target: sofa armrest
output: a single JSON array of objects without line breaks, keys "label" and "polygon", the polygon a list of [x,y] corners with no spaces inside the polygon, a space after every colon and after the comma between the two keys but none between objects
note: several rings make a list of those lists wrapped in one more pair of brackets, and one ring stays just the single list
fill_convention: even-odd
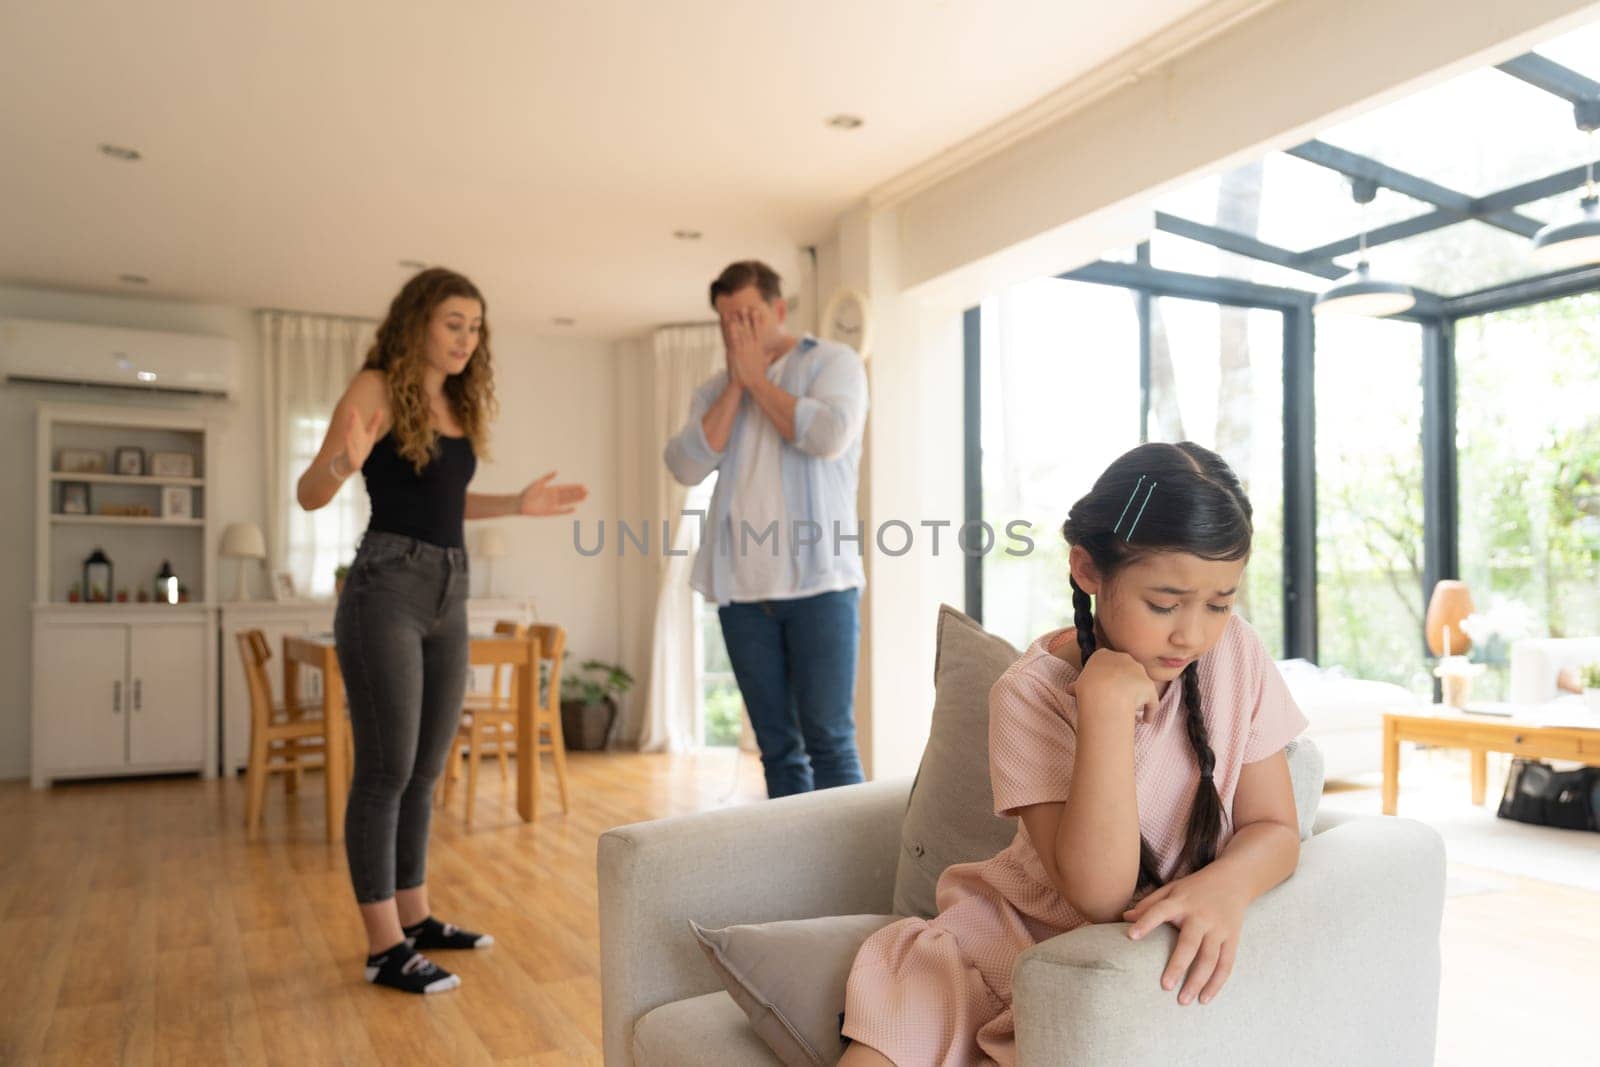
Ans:
[{"label": "sofa armrest", "polygon": [[909,796],[910,778],[838,788],[733,808],[624,826],[606,832],[598,844],[598,875],[605,1063],[618,1067],[632,1062],[632,1032],[638,1019],[657,1006],[721,988],[687,926],[690,919],[712,927],[839,914],[891,913],[901,826]]},{"label": "sofa armrest", "polygon": [[1433,829],[1412,820],[1367,817],[1339,825],[1303,843],[1298,870],[1288,881],[1258,899],[1248,913],[1233,973],[1216,1001],[1182,1006],[1158,982],[1178,936],[1170,924],[1139,943],[1128,940],[1124,923],[1084,927],[1042,943],[1020,956],[1014,972],[1014,1006],[1020,1065],[1027,1067],[1062,1064],[1329,1065],[1411,1065],[1433,1062],[1440,975],[1439,937],[1444,895],[1445,863],[1442,839]]},{"label": "sofa armrest", "polygon": [[1356,812],[1334,810],[1319,808],[1316,814],[1313,825],[1313,835],[1322,834],[1334,828],[1351,822],[1355,822],[1373,817]]}]

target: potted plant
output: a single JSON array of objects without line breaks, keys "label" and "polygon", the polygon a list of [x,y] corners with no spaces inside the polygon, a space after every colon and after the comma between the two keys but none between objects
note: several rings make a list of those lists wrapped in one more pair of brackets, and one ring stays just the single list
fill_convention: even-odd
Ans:
[{"label": "potted plant", "polygon": [[590,751],[604,749],[618,713],[614,697],[626,692],[634,683],[634,677],[621,666],[591,659],[582,662],[577,672],[565,672],[561,684],[561,715],[566,747],[573,750]]},{"label": "potted plant", "polygon": [[341,564],[336,566],[334,574],[335,580],[335,589],[336,597],[342,594],[346,579],[349,573],[350,567],[346,564]]},{"label": "potted plant", "polygon": [[1580,675],[1584,691],[1584,697],[1589,710],[1596,714],[1600,714],[1600,663],[1592,663],[1582,668]]}]

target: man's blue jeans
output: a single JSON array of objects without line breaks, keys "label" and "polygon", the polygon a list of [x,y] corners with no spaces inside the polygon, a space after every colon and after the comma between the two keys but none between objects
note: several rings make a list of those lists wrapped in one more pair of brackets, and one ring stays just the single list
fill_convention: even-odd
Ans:
[{"label": "man's blue jeans", "polygon": [[760,747],[769,798],[862,782],[863,776],[855,739],[853,696],[859,638],[859,589],[850,589],[797,599],[730,604],[719,608],[719,618],[727,651]]}]

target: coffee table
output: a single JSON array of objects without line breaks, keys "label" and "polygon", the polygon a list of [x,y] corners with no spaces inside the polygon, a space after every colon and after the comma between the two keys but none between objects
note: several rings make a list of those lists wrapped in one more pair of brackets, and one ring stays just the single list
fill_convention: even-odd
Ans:
[{"label": "coffee table", "polygon": [[1399,787],[1400,742],[1409,741],[1450,748],[1466,748],[1470,754],[1472,804],[1483,805],[1486,787],[1486,753],[1493,751],[1529,758],[1574,760],[1600,766],[1600,729],[1568,725],[1544,726],[1529,718],[1501,717],[1465,712],[1455,708],[1436,706],[1384,713],[1382,810],[1385,815],[1396,815]]}]

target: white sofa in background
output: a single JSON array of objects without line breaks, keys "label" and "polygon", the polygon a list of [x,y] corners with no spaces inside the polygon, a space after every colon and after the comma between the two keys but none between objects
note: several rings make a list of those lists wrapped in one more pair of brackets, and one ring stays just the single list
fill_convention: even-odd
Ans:
[{"label": "white sofa in background", "polygon": [[1600,663],[1600,637],[1523,639],[1513,642],[1510,655],[1510,672],[1508,701],[1517,704],[1542,704],[1562,696],[1556,685],[1557,673],[1566,668],[1580,668],[1591,663]]},{"label": "white sofa in background", "polygon": [[1382,772],[1382,717],[1385,711],[1415,707],[1422,703],[1416,695],[1399,685],[1350,677],[1337,668],[1321,668],[1303,659],[1279,661],[1278,666],[1291,693],[1309,723],[1306,733],[1323,755],[1325,780],[1347,779]]}]

